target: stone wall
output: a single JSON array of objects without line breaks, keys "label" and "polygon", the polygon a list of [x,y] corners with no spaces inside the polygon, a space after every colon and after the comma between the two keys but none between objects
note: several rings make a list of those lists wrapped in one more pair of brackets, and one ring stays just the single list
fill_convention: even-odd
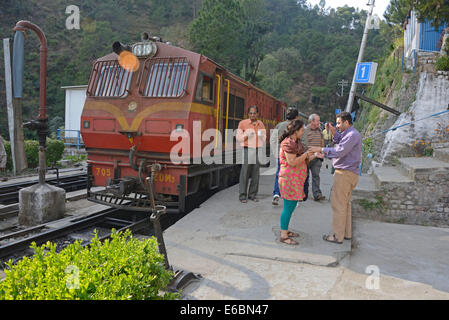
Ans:
[{"label": "stone wall", "polygon": [[443,227],[449,227],[449,168],[434,170],[430,172],[416,173],[414,181],[407,183],[389,183],[382,186],[379,191],[372,192],[352,200],[352,212],[354,217],[366,218],[376,220],[388,222]]}]

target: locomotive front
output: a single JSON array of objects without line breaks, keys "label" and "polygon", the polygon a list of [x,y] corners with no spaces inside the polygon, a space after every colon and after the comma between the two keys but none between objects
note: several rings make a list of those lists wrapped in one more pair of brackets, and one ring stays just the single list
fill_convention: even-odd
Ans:
[{"label": "locomotive front", "polygon": [[[88,200],[120,208],[135,210],[147,210],[151,205],[151,200],[183,210],[186,190],[187,165],[174,165],[170,160],[170,151],[177,141],[170,141],[170,132],[188,129],[189,118],[192,106],[192,93],[196,79],[195,71],[201,56],[192,52],[163,43],[158,37],[151,38],[144,32],[141,42],[128,46],[116,42],[113,46],[114,52],[95,61],[90,77],[81,119],[81,132],[88,156]],[[92,191],[94,186],[103,186],[103,190]],[[203,112],[202,116],[207,123],[208,112]]]}]

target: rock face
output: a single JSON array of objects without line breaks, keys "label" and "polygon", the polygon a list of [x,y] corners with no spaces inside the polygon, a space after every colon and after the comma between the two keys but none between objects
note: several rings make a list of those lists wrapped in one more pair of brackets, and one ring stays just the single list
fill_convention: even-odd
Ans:
[{"label": "rock face", "polygon": [[359,184],[353,192],[352,202],[352,216],[390,222],[437,226],[449,226],[449,148],[435,149],[434,157],[404,158],[399,158],[399,166],[395,167],[384,166],[374,168],[372,175],[361,175]]},{"label": "rock face", "polygon": [[62,218],[65,212],[65,190],[48,184],[37,184],[30,187],[21,189],[19,193],[19,224],[30,226],[38,225],[50,221]]},{"label": "rock face", "polygon": [[[409,152],[414,142],[420,139],[429,140],[434,140],[436,136],[436,129],[439,122],[449,123],[449,112],[442,113],[447,110],[449,103],[449,82],[448,80],[433,73],[423,72],[419,76],[419,83],[416,98],[409,110],[401,115],[393,125],[392,127],[397,127],[414,121],[414,123],[394,130],[387,133],[380,153],[381,163],[387,164],[391,162],[393,156]],[[430,117],[428,116],[443,113],[438,116]]]}]

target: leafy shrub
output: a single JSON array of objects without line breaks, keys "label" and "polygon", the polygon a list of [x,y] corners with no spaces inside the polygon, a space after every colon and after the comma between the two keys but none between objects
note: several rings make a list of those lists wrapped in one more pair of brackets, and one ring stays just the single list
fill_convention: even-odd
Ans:
[{"label": "leafy shrub", "polygon": [[34,168],[38,167],[39,161],[39,142],[34,140],[25,140],[25,153],[26,155],[28,168]]},{"label": "leafy shrub", "polygon": [[[63,142],[59,140],[51,139],[47,138],[46,147],[46,162],[47,166],[51,166],[61,159],[64,151],[65,146]],[[39,163],[39,145],[38,141],[32,140],[25,140],[25,151],[27,162],[28,168],[34,168],[38,167]],[[7,170],[12,170],[13,168],[11,148],[10,142],[6,140],[5,145],[5,150],[7,154]]]},{"label": "leafy shrub", "polygon": [[449,56],[440,56],[436,61],[435,66],[437,70],[444,71],[449,71]]},{"label": "leafy shrub", "polygon": [[48,139],[47,137],[46,148],[46,160],[47,166],[53,165],[62,158],[65,146],[62,140]]},{"label": "leafy shrub", "polygon": [[8,171],[12,171],[13,169],[12,155],[11,150],[11,146],[9,141],[4,141],[5,153],[6,151],[7,157],[6,168]]},{"label": "leafy shrub", "polygon": [[5,270],[6,278],[0,284],[0,300],[7,299],[26,299],[45,300],[49,299],[94,300],[108,300],[175,299],[180,297],[178,293],[163,292],[173,276],[173,272],[165,269],[163,256],[157,251],[157,242],[155,238],[140,240],[132,237],[130,230],[125,232],[113,232],[111,240],[99,241],[96,234],[89,247],[82,247],[80,240],[68,246],[59,253],[56,253],[56,245],[49,242],[39,247],[34,242],[31,247],[36,251],[32,259],[25,257],[14,266],[11,260],[6,264],[10,270]]},{"label": "leafy shrub", "polygon": [[83,161],[87,160],[87,154],[80,154],[78,155],[69,155],[65,156],[63,160],[71,160],[73,164],[74,163],[79,163]]},{"label": "leafy shrub", "polygon": [[425,157],[429,157],[433,155],[433,149],[430,141],[428,142],[422,139],[416,139],[412,145],[412,148],[415,153],[415,155],[419,157],[423,156]]}]

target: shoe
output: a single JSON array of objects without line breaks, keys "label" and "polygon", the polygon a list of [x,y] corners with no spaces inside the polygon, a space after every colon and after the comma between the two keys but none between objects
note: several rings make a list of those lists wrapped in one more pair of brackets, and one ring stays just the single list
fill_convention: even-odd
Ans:
[{"label": "shoe", "polygon": [[299,243],[294,240],[288,237],[284,238],[281,237],[280,240],[280,242],[290,245],[299,245],[297,244]]},{"label": "shoe", "polygon": [[314,197],[314,201],[326,200],[324,199],[326,199],[325,196],[321,195],[320,195],[316,197]]},{"label": "shoe", "polygon": [[331,236],[333,236],[333,240],[331,240],[329,239],[331,235],[323,235],[323,240],[333,243],[341,244],[344,242],[339,242],[336,237],[335,235],[335,234]]},{"label": "shoe", "polygon": [[289,230],[287,234],[289,238],[290,237],[298,237],[301,236],[297,233],[290,231]]},{"label": "shoe", "polygon": [[238,200],[242,203],[247,203],[247,199],[240,199]]},{"label": "shoe", "polygon": [[276,205],[280,204],[277,202],[279,202],[279,198],[281,198],[277,195],[275,195],[274,197],[273,195],[272,205]]},{"label": "shoe", "polygon": [[248,199],[251,200],[255,202],[259,202],[259,201],[256,197],[252,197]]}]

